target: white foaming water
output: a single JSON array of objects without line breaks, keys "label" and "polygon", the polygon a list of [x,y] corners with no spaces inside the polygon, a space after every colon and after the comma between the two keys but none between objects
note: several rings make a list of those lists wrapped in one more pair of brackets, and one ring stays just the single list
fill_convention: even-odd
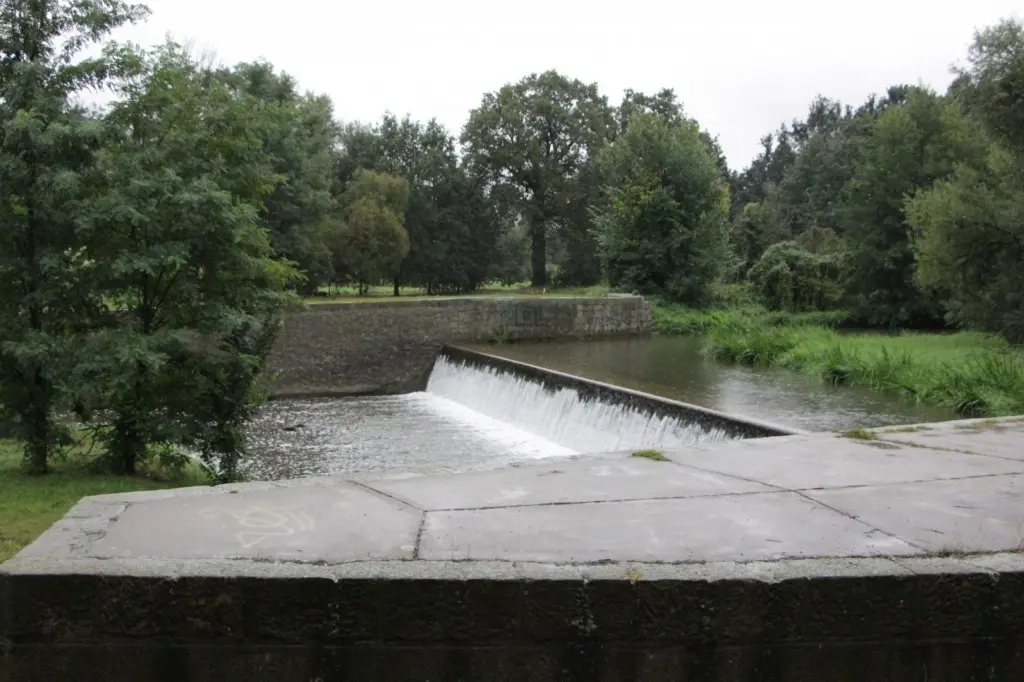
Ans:
[{"label": "white foaming water", "polygon": [[708,429],[676,417],[597,400],[585,400],[572,388],[552,390],[536,381],[489,367],[457,361],[442,354],[437,360],[428,381],[427,392],[446,399],[480,414],[578,452],[596,452],[646,448],[670,448],[731,439],[731,435],[721,429]]},{"label": "white foaming water", "polygon": [[506,449],[515,455],[528,458],[538,458],[578,454],[577,451],[558,444],[552,441],[444,397],[427,392],[418,392],[405,395],[405,399],[424,410],[435,414],[442,419],[462,424],[471,430],[475,437],[482,436]]}]

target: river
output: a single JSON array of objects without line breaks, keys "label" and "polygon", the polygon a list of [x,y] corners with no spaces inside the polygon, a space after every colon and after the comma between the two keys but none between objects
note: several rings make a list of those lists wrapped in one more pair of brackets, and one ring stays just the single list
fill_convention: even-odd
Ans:
[{"label": "river", "polygon": [[[550,397],[522,380],[486,376],[439,363],[425,391],[405,395],[361,398],[271,401],[249,429],[250,456],[243,470],[249,479],[277,479],[336,473],[399,472],[410,475],[488,469],[532,459],[563,456],[583,452],[624,450],[640,447],[680,447],[718,436],[696,432],[684,425],[581,403],[567,392]],[[691,337],[656,337],[607,340],[478,345],[477,350],[730,413],[809,431],[838,431],[853,427],[947,420],[954,417],[950,411],[920,406],[863,389],[830,386],[790,371],[727,365],[709,361],[700,353],[701,339]]]}]

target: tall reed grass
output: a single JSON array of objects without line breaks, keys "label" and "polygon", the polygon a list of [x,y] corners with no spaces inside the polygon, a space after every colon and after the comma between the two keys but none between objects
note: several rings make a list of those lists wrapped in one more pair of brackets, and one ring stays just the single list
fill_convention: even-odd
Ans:
[{"label": "tall reed grass", "polygon": [[708,326],[705,353],[718,360],[798,370],[836,385],[857,385],[927,403],[947,407],[964,416],[999,416],[1024,413],[1024,352],[1011,347],[998,337],[970,332],[948,333],[870,333],[842,334],[823,326],[793,324],[770,327],[750,317]]}]

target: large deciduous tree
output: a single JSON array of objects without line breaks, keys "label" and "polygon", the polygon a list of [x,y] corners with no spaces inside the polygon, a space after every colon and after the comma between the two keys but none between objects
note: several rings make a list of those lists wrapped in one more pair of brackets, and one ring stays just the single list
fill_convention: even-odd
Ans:
[{"label": "large deciduous tree", "polygon": [[988,134],[993,143],[985,162],[977,167],[961,163],[953,177],[917,193],[907,206],[908,221],[915,229],[919,282],[944,294],[952,322],[1000,333],[1013,342],[1024,342],[1024,200],[1024,24],[1009,19],[978,33],[970,49],[967,67],[960,71],[953,93]]},{"label": "large deciduous tree", "polygon": [[851,247],[846,290],[853,313],[867,323],[895,326],[925,323],[941,317],[940,302],[935,296],[917,286],[915,280],[916,260],[905,212],[905,199],[918,190],[951,176],[958,164],[978,165],[985,153],[984,141],[954,105],[928,90],[914,90],[902,105],[888,109],[875,126],[864,156],[848,186],[842,219],[843,231]]},{"label": "large deciduous tree", "polygon": [[498,231],[480,181],[468,175],[458,159],[454,139],[443,126],[433,120],[424,124],[386,114],[378,126],[350,125],[343,133],[343,153],[340,164],[341,180],[347,184],[357,169],[362,168],[404,177],[408,181],[410,193],[403,220],[411,247],[394,280],[395,295],[403,283],[425,287],[429,293],[444,291],[466,292],[475,288],[486,278],[496,245]]},{"label": "large deciduous tree", "polygon": [[91,176],[96,153],[103,143],[104,128],[96,118],[71,105],[71,99],[83,89],[102,85],[125,72],[124,55],[113,51],[87,58],[81,53],[119,26],[142,19],[145,8],[116,0],[69,1],[7,0],[0,5],[0,416],[25,444],[25,468],[32,473],[46,473],[48,454],[64,433],[54,420],[54,410],[65,390],[72,336],[98,308],[98,302],[81,280],[89,264],[82,256],[79,233],[82,208],[93,189]]},{"label": "large deciduous tree", "polygon": [[299,92],[297,84],[288,74],[276,72],[271,64],[265,62],[239,63],[230,70],[220,70],[217,75],[240,97],[253,99],[261,104],[261,136],[264,150],[272,159],[272,169],[283,178],[262,202],[261,217],[270,232],[271,242],[277,254],[296,263],[303,277],[292,284],[309,295],[330,278],[330,252],[325,243],[325,231],[339,209],[333,192],[335,181],[335,148],[339,142],[340,129],[334,119],[333,106],[328,97]]},{"label": "large deciduous tree", "polygon": [[606,186],[606,197],[595,216],[603,256],[610,284],[644,292],[663,294],[692,305],[703,306],[711,303],[713,286],[725,269],[728,259],[728,189],[717,163],[695,123],[677,124],[653,114],[636,114],[623,134],[596,159]]},{"label": "large deciduous tree", "polygon": [[346,191],[344,215],[335,244],[338,257],[351,278],[357,282],[361,294],[370,283],[393,279],[409,251],[409,237],[403,225],[403,217],[409,197],[409,184],[404,178],[374,171],[358,170]]},{"label": "large deciduous tree", "polygon": [[461,138],[471,165],[494,183],[509,185],[516,190],[519,210],[530,226],[531,246],[531,281],[534,287],[547,284],[547,260],[548,234],[568,213],[581,170],[589,157],[606,142],[614,122],[606,100],[598,91],[596,84],[587,84],[549,71],[532,75],[484,96],[480,106],[472,111]]},{"label": "large deciduous tree", "polygon": [[137,53],[140,74],[120,88],[121,99],[112,106],[107,122],[117,135],[100,159],[99,169],[109,189],[93,200],[83,221],[89,228],[86,252],[93,288],[111,310],[105,324],[89,340],[90,360],[79,365],[87,400],[100,409],[91,418],[117,472],[131,474],[155,443],[198,448],[218,477],[233,478],[244,444],[241,431],[252,409],[254,387],[288,298],[282,290],[295,271],[275,258],[260,213],[262,202],[280,181],[262,141],[266,127],[276,123],[254,98],[235,94],[181,48],[170,43],[151,52]]}]

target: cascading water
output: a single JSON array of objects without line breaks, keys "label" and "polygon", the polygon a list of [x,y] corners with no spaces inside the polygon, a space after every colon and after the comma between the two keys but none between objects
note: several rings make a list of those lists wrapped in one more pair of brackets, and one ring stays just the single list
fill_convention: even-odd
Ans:
[{"label": "cascading water", "polygon": [[721,429],[709,429],[671,414],[662,414],[625,405],[584,398],[573,388],[552,389],[530,378],[488,366],[457,360],[443,354],[436,360],[426,388],[428,394],[444,398],[578,452],[601,452],[647,448],[670,448],[731,439],[735,436]]}]

